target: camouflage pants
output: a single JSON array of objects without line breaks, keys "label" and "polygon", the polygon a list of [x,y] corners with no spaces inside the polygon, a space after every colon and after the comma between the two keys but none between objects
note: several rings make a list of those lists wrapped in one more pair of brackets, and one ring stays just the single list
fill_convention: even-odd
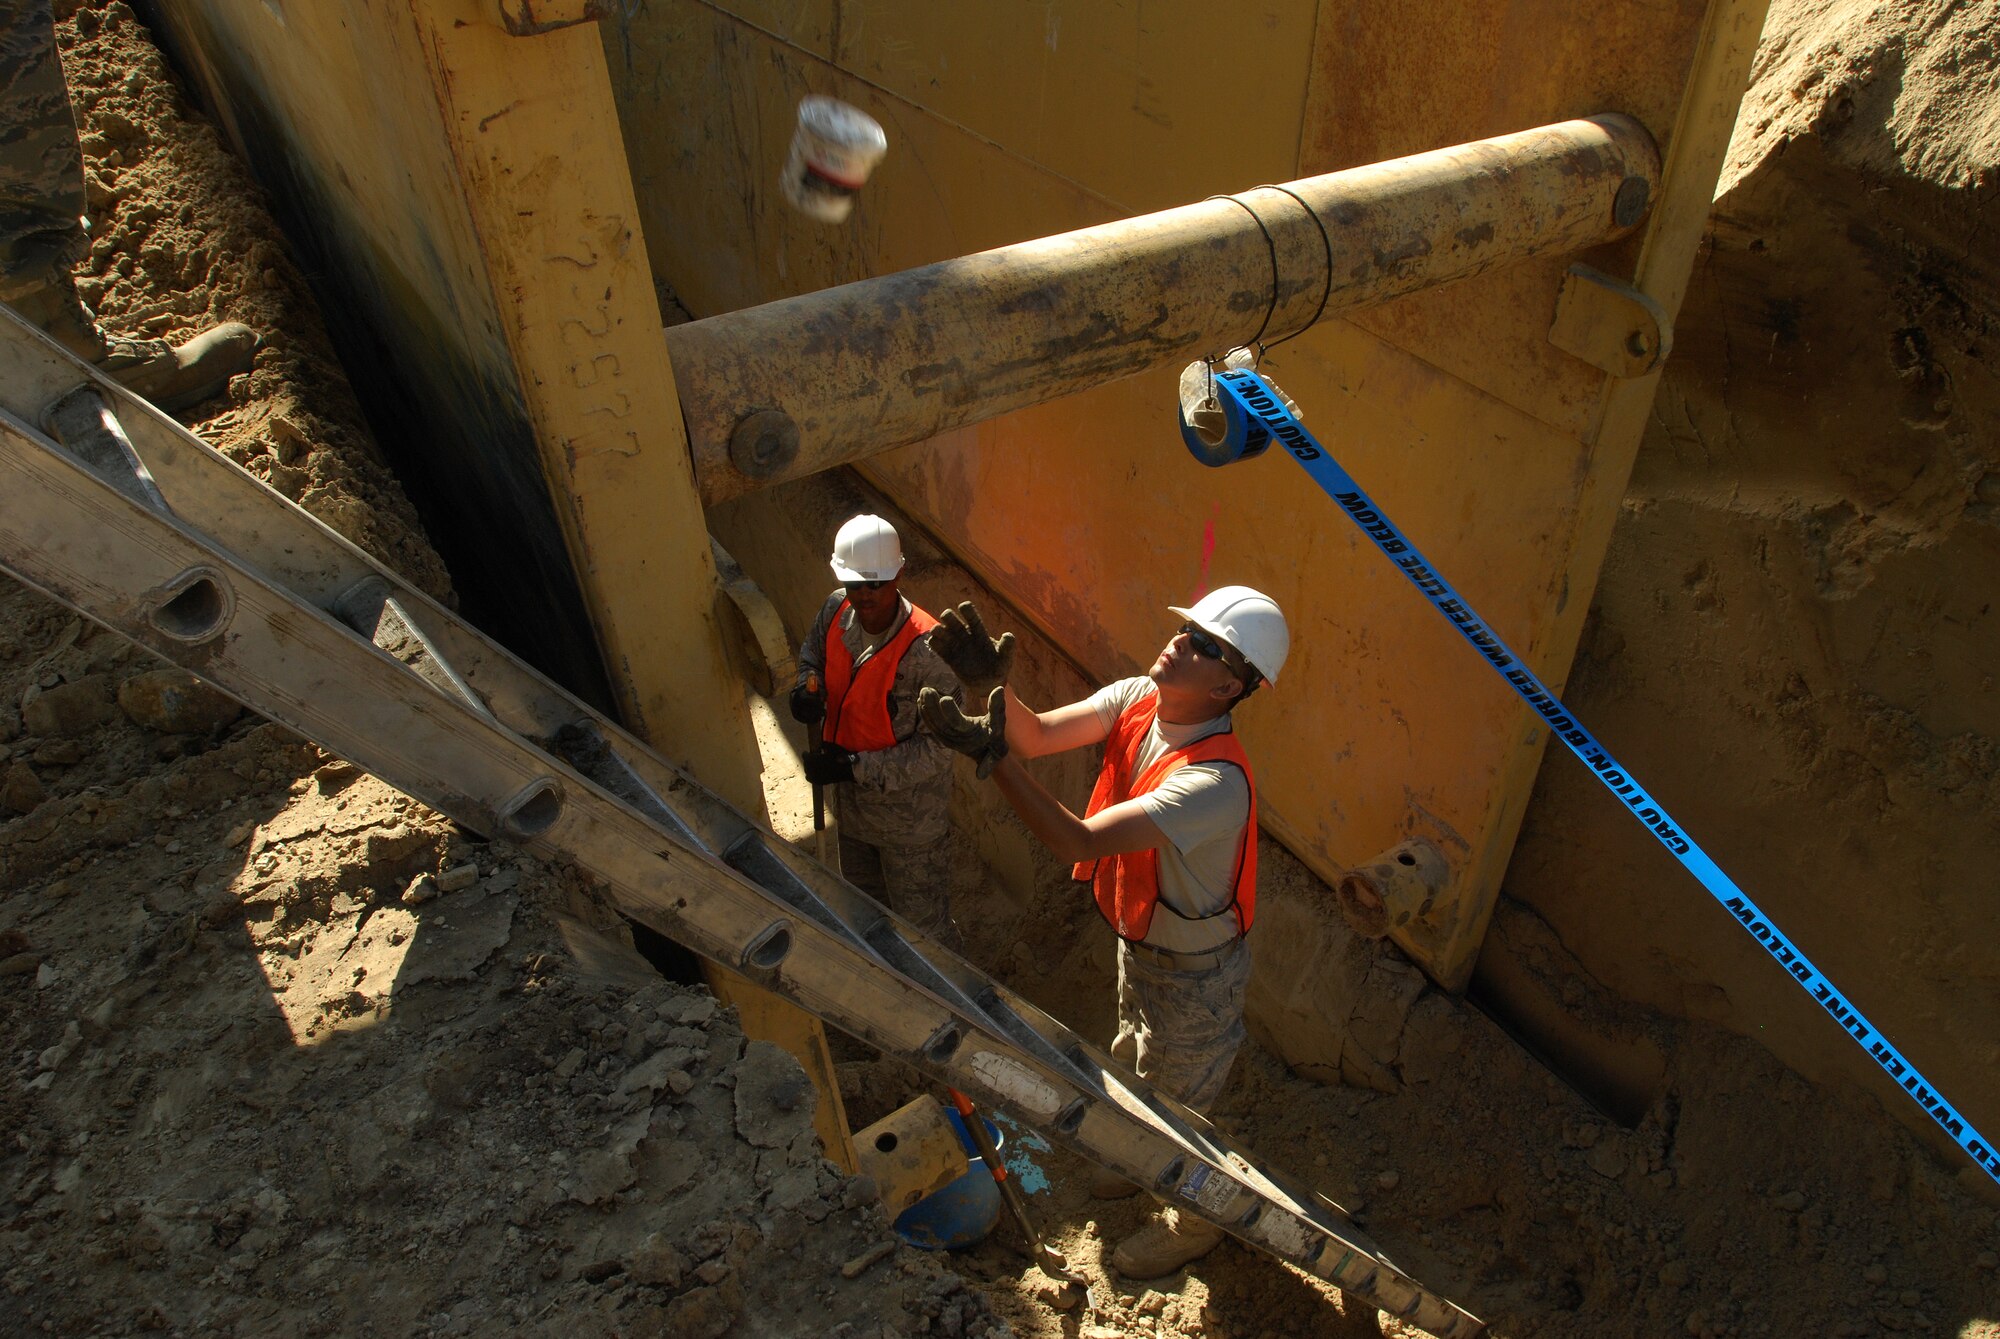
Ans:
[{"label": "camouflage pants", "polygon": [[950,891],[953,874],[950,834],[934,842],[908,846],[867,843],[843,834],[838,841],[842,876],[938,943],[957,952],[962,942],[950,911]]},{"label": "camouflage pants", "polygon": [[45,286],[85,252],[89,240],[80,220],[86,209],[78,135],[56,41],[50,0],[0,0],[0,300],[9,301]]},{"label": "camouflage pants", "polygon": [[1247,1035],[1242,1016],[1252,960],[1246,942],[1241,936],[1222,949],[1222,962],[1197,971],[1173,970],[1136,955],[1125,941],[1119,944],[1118,1031],[1111,1048],[1114,1058],[1189,1108],[1204,1113],[1222,1091],[1235,1056]]}]

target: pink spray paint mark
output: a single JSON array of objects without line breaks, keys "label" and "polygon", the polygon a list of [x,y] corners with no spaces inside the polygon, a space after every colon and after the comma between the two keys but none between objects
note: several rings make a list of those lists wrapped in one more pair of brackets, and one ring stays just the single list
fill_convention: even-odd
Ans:
[{"label": "pink spray paint mark", "polygon": [[1220,514],[1220,502],[1213,503],[1210,518],[1205,522],[1199,562],[1198,584],[1193,594],[1191,602],[1197,601],[1207,593],[1209,572],[1216,545],[1215,518]]}]

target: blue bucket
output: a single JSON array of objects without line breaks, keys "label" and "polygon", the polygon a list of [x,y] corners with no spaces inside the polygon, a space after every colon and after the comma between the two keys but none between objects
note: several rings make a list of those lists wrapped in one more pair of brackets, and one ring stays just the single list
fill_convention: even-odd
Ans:
[{"label": "blue bucket", "polygon": [[[893,1221],[893,1229],[907,1243],[925,1250],[964,1249],[980,1243],[995,1227],[1003,1209],[1000,1191],[984,1161],[979,1157],[960,1114],[948,1108],[945,1113],[970,1160],[967,1172],[904,1211]],[[990,1119],[985,1126],[998,1149],[1004,1137]]]}]

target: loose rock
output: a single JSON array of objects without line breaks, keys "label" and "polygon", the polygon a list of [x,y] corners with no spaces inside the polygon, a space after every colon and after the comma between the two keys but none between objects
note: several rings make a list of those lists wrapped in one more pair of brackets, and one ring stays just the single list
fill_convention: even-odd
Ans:
[{"label": "loose rock", "polygon": [[81,734],[109,721],[116,715],[106,676],[93,675],[70,683],[60,683],[37,694],[23,704],[22,713],[24,723],[30,734],[56,736]]},{"label": "loose rock", "polygon": [[25,762],[14,761],[0,777],[0,809],[15,814],[28,814],[40,806],[47,797],[47,792],[40,780]]},{"label": "loose rock", "polygon": [[855,1279],[874,1265],[894,1253],[898,1243],[893,1239],[879,1242],[864,1252],[841,1265],[840,1272],[844,1278]]},{"label": "loose rock", "polygon": [[203,734],[216,731],[236,720],[243,713],[241,705],[181,669],[161,669],[142,673],[126,680],[117,690],[118,707],[137,725],[164,734]]},{"label": "loose rock", "polygon": [[802,1129],[810,1127],[818,1096],[795,1058],[770,1042],[751,1041],[737,1070],[735,1092],[736,1128],[742,1139],[758,1148],[785,1147]]},{"label": "loose rock", "polygon": [[634,1282],[645,1286],[678,1287],[687,1266],[685,1258],[664,1238],[656,1232],[648,1235],[634,1251],[626,1257],[624,1264],[626,1274]]}]

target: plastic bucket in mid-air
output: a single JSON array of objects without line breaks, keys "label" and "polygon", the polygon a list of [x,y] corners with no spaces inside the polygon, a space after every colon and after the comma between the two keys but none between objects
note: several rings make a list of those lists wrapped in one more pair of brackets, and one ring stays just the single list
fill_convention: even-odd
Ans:
[{"label": "plastic bucket in mid-air", "polygon": [[880,124],[859,109],[829,97],[810,95],[799,103],[797,127],[780,183],[785,198],[795,209],[829,223],[842,221],[851,213],[856,195],[886,151],[886,136]]},{"label": "plastic bucket in mid-air", "polygon": [[[1003,1208],[1000,1192],[987,1165],[977,1154],[963,1120],[956,1111],[947,1110],[945,1114],[969,1155],[968,1171],[898,1215],[891,1226],[909,1244],[928,1250],[968,1248],[983,1240],[995,1227]],[[988,1120],[985,1126],[999,1149],[1003,1136],[998,1127]]]}]

